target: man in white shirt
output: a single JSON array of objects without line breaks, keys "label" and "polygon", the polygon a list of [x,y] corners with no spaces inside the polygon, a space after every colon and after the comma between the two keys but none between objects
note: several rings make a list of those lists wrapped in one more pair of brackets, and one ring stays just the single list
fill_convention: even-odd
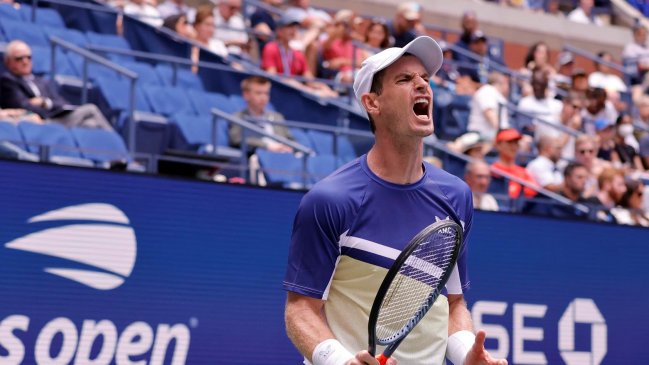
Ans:
[{"label": "man in white shirt", "polygon": [[157,8],[151,5],[144,0],[130,0],[124,7],[124,13],[138,18],[142,21],[155,27],[161,27],[163,20],[158,11]]},{"label": "man in white shirt", "polygon": [[[563,106],[560,101],[550,97],[548,91],[549,79],[549,75],[547,71],[541,68],[535,68],[532,73],[531,79],[531,83],[533,94],[522,98],[519,102],[517,110],[535,117],[549,123],[556,125],[560,124],[559,117]],[[535,139],[540,139],[540,137],[547,135],[553,137],[558,137],[563,134],[560,130],[542,122],[535,122]]]},{"label": "man in white shirt", "polygon": [[[596,61],[594,64],[596,70],[589,75],[588,80],[590,87],[598,87],[604,89],[608,92],[626,92],[628,89],[623,80],[617,75],[611,72],[611,68],[607,65]],[[603,61],[610,63],[612,63],[613,59],[610,53],[603,51],[598,53],[598,57]]]},{"label": "man in white shirt", "polygon": [[247,46],[249,38],[246,31],[245,22],[241,13],[241,0],[213,0],[218,3],[213,12],[216,31],[214,37],[224,42],[227,47],[230,54],[241,55]]},{"label": "man in white shirt", "polygon": [[632,78],[632,84],[641,84],[644,75],[649,69],[649,48],[647,45],[647,31],[643,26],[639,25],[633,28],[633,42],[627,44],[623,49],[622,56],[625,62],[637,62],[637,67],[638,77]]},{"label": "man in white shirt", "polygon": [[477,90],[470,103],[470,112],[467,130],[478,132],[484,140],[493,143],[496,134],[500,129],[504,129],[509,127],[507,108],[505,105],[507,102],[506,96],[509,90],[509,84],[506,76],[497,72],[491,72],[488,76],[488,82]]},{"label": "man in white shirt", "polygon": [[563,182],[563,175],[556,164],[561,159],[562,146],[555,138],[545,135],[540,138],[538,143],[539,155],[527,165],[526,169],[532,175],[539,185],[546,189],[556,192],[560,192]]},{"label": "man in white shirt", "polygon": [[189,23],[193,23],[195,18],[196,13],[196,9],[188,6],[184,0],[167,0],[158,6],[157,9],[162,19],[165,19],[169,17],[174,15],[185,14]]},{"label": "man in white shirt", "polygon": [[477,209],[491,211],[498,211],[499,207],[495,198],[487,192],[491,179],[491,172],[488,164],[482,160],[477,160],[477,159],[467,164],[464,179],[472,192],[474,209]]},{"label": "man in white shirt", "polygon": [[579,6],[572,11],[568,15],[568,19],[574,22],[585,24],[593,24],[599,26],[604,25],[602,21],[591,12],[594,6],[594,0],[580,0]]}]

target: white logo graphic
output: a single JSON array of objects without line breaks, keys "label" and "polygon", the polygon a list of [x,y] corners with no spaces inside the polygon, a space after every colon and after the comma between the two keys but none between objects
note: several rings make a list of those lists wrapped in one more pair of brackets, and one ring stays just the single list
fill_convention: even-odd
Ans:
[{"label": "white logo graphic", "polygon": [[[592,299],[577,298],[571,302],[559,321],[559,326],[558,345],[563,359],[567,365],[599,365],[603,359],[607,352],[607,326],[603,317],[598,308]],[[575,351],[575,323],[580,323],[591,324],[591,351],[587,352],[581,351]]]},{"label": "white logo graphic", "polygon": [[128,217],[119,209],[112,205],[99,203],[92,203],[67,207],[47,212],[29,219],[27,223],[67,220],[93,221],[106,223],[76,224],[71,224],[59,227],[46,229],[16,239],[6,244],[7,248],[42,254],[65,259],[88,265],[104,271],[48,267],[43,270],[48,273],[69,279],[99,290],[110,290],[116,288],[124,283],[124,279],[130,276],[134,266],[136,257],[136,239],[133,229],[127,226],[121,226],[130,224]]}]

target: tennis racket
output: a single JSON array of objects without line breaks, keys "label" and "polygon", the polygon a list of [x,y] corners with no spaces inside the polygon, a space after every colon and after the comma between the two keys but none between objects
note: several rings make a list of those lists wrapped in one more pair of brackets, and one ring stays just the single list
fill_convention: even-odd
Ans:
[{"label": "tennis racket", "polygon": [[389,270],[380,287],[375,298],[370,314],[368,327],[369,335],[369,353],[375,356],[377,344],[386,347],[377,358],[380,364],[384,365],[403,340],[413,329],[433,305],[446,283],[454,267],[458,257],[462,240],[462,229],[458,224],[450,220],[443,220],[429,225],[416,235],[399,255]]}]

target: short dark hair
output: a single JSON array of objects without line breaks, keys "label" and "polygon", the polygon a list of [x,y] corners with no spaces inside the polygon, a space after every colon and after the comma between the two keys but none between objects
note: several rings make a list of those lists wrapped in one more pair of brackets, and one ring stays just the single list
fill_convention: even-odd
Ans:
[{"label": "short dark hair", "polygon": [[270,80],[266,78],[261,76],[254,75],[249,77],[248,77],[242,81],[240,86],[242,91],[248,91],[250,87],[252,84],[265,85],[270,83]]},{"label": "short dark hair", "polygon": [[577,161],[569,163],[565,168],[564,171],[564,178],[567,178],[571,176],[576,169],[581,168],[587,169],[585,165]]}]

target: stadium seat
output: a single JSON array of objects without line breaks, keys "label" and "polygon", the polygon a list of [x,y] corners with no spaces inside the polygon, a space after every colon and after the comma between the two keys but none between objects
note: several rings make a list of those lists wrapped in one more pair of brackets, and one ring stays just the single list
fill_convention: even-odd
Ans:
[{"label": "stadium seat", "polygon": [[7,20],[22,21],[22,17],[20,11],[14,7],[14,5],[10,3],[0,3],[0,18],[2,18],[2,22],[6,21]]},{"label": "stadium seat", "polygon": [[[332,133],[313,130],[308,130],[307,133],[317,154],[322,155],[335,155],[334,150],[334,134]],[[357,157],[354,148],[346,135],[339,134],[337,138],[337,154],[339,161],[347,162]]]},{"label": "stadium seat", "polygon": [[437,128],[437,134],[441,139],[448,140],[452,140],[467,132],[468,119],[470,112],[470,108],[469,104],[472,97],[465,95],[454,95],[450,103],[448,103],[446,107],[440,110],[437,115],[439,119],[435,124]]},{"label": "stadium seat", "polygon": [[[129,104],[129,92],[130,82],[124,79],[97,77],[95,81],[99,87],[103,96],[109,107],[115,111],[121,111],[128,110]],[[152,110],[145,96],[140,87],[136,86],[136,95],[135,110],[146,112],[151,112]]]},{"label": "stadium seat", "polygon": [[7,141],[12,143],[22,148],[25,148],[22,137],[18,129],[14,123],[6,121],[0,121],[0,141]]},{"label": "stadium seat", "polygon": [[307,170],[309,174],[309,180],[312,184],[324,178],[336,170],[339,164],[337,158],[333,155],[317,155],[313,156],[309,156],[307,163]]},{"label": "stadium seat", "polygon": [[39,124],[28,122],[20,122],[18,128],[22,135],[24,140],[27,144],[27,151],[38,154],[42,146],[46,146],[50,148],[50,156],[63,156],[80,158],[82,157],[78,150],[73,138],[70,132],[67,128],[60,124],[55,123]]},{"label": "stadium seat", "polygon": [[167,116],[177,113],[196,113],[184,89],[177,87],[165,87],[146,85],[141,87],[142,88],[153,111],[160,114]]},{"label": "stadium seat", "polygon": [[[211,115],[202,115],[198,116],[193,114],[179,113],[170,117],[170,121],[177,124],[187,143],[191,149],[198,152],[205,151],[209,151],[213,150],[213,142],[212,138],[213,134],[213,124]],[[228,127],[225,121],[219,120],[217,123],[217,146],[228,147]]]},{"label": "stadium seat", "polygon": [[161,63],[155,66],[155,69],[163,85],[176,86],[189,89],[205,90],[200,77],[187,68],[179,65],[176,70],[176,82],[174,83],[173,67],[167,63]]},{"label": "stadium seat", "polygon": [[[34,23],[41,25],[54,27],[61,28],[65,28],[66,26],[60,13],[54,9],[38,7],[36,8],[35,19]],[[20,12],[23,20],[28,22],[32,22],[32,14],[33,6],[26,4],[22,4],[20,8]]]},{"label": "stadium seat", "polygon": [[163,85],[160,80],[154,68],[150,64],[142,62],[122,61],[119,65],[137,73],[138,75],[138,83],[141,85],[148,85],[161,86]]},{"label": "stadium seat", "polygon": [[[259,163],[263,172],[266,181],[269,186],[279,186],[293,188],[300,188],[304,187],[303,170],[303,164],[302,159],[296,157],[290,153],[277,153],[257,148],[256,153],[259,159]],[[308,177],[306,182],[309,182]]]},{"label": "stadium seat", "polygon": [[78,128],[72,128],[71,132],[77,145],[80,149],[81,156],[88,159],[98,162],[102,162],[121,161],[126,162],[130,160],[127,148],[123,140],[116,132],[98,129]]},{"label": "stadium seat", "polygon": [[199,114],[210,114],[212,108],[217,108],[228,113],[233,113],[237,111],[233,107],[228,96],[218,93],[207,92],[193,89],[188,89],[187,93],[194,108]]},{"label": "stadium seat", "polygon": [[88,40],[85,34],[75,29],[62,28],[53,26],[44,26],[43,29],[47,37],[54,36],[62,39],[67,42],[71,43],[79,47],[84,48],[88,45]]},{"label": "stadium seat", "polygon": [[[86,34],[90,45],[100,46],[105,47],[126,50],[132,50],[131,46],[124,38],[117,35],[109,34],[102,34],[89,31]],[[108,53],[107,57],[115,61],[120,61],[125,60],[130,61],[134,61],[133,56],[115,53]]]},{"label": "stadium seat", "polygon": [[247,107],[247,103],[243,97],[243,96],[235,94],[233,94],[229,96],[229,98],[231,103],[231,107],[235,112],[245,110]]},{"label": "stadium seat", "polygon": [[296,128],[289,128],[289,130],[295,141],[300,144],[306,147],[308,147],[312,149],[315,149],[312,142],[310,137],[308,135],[304,129]]},{"label": "stadium seat", "polygon": [[[39,75],[49,74],[51,71],[51,47],[35,46],[32,47],[32,59],[33,73]],[[61,49],[57,49],[56,54],[56,74],[74,76],[78,76],[76,70],[70,62],[66,53],[64,53]]]},{"label": "stadium seat", "polygon": [[3,19],[0,24],[7,40],[11,41],[14,40],[22,40],[30,46],[38,46],[49,47],[49,40],[47,39],[42,27],[38,24],[34,24],[22,21],[16,21],[7,19]]}]

